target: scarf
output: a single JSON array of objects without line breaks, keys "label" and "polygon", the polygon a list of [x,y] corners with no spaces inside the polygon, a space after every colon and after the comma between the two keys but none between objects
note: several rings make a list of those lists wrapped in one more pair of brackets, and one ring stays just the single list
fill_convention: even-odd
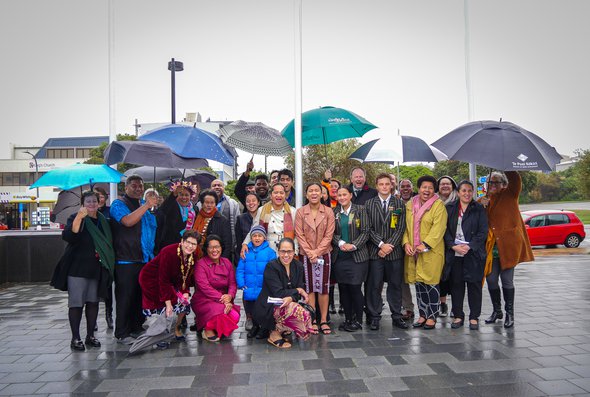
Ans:
[{"label": "scarf", "polygon": [[196,216],[196,214],[191,204],[185,207],[178,204],[181,215],[183,221],[186,225],[184,229],[180,231],[180,235],[182,236],[186,230],[190,230],[194,227],[193,226]]},{"label": "scarf", "polygon": [[205,212],[204,208],[201,208],[195,220],[193,225],[193,229],[199,233],[200,237],[200,246],[204,243],[207,233],[207,229],[212,218],[215,214],[217,212],[217,208],[215,208],[209,213]]},{"label": "scarf", "polygon": [[[295,238],[295,232],[293,218],[291,212],[291,207],[286,201],[283,206],[284,211],[285,211],[283,223],[283,236],[293,239]],[[259,223],[268,233],[268,226],[270,219],[271,213],[273,209],[271,201],[262,206]]]},{"label": "scarf", "polygon": [[413,228],[413,248],[415,248],[421,244],[420,231],[421,220],[424,214],[431,208],[434,203],[439,197],[436,193],[435,195],[422,205],[420,205],[420,200],[419,195],[414,196],[411,200],[412,200],[412,206]]},{"label": "scarf", "polygon": [[97,212],[97,217],[102,231],[96,226],[92,220],[87,216],[84,220],[84,225],[87,229],[92,239],[101,265],[109,272],[110,276],[114,278],[114,273],[115,255],[112,242],[112,234],[107,219],[99,212]]}]

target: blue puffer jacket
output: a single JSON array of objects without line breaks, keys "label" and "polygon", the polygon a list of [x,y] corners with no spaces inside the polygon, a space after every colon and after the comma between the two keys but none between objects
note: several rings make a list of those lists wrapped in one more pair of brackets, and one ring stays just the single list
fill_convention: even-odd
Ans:
[{"label": "blue puffer jacket", "polygon": [[243,293],[243,299],[247,301],[255,301],[257,298],[263,286],[263,276],[265,268],[268,262],[276,258],[276,252],[269,247],[267,240],[258,247],[254,247],[251,241],[248,245],[248,252],[245,258],[239,261],[236,273],[237,288],[244,288]]}]

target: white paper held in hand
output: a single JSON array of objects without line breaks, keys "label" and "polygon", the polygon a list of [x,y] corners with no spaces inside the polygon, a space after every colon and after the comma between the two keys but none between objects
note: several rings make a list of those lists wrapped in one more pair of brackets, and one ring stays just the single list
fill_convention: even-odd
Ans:
[{"label": "white paper held in hand", "polygon": [[282,305],[283,303],[283,299],[281,298],[268,297],[266,302],[274,305]]}]

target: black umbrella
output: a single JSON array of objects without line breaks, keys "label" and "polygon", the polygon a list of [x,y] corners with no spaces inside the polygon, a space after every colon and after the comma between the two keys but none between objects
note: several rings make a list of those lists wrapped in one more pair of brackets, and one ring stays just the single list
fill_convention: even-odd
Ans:
[{"label": "black umbrella", "polygon": [[381,163],[394,164],[400,162],[435,162],[448,159],[446,155],[437,149],[429,145],[421,139],[413,136],[396,136],[398,135],[373,140],[364,144],[352,153],[349,158],[363,162],[372,163]]},{"label": "black umbrella", "polygon": [[[57,223],[66,224],[69,216],[77,212],[81,206],[81,192],[90,189],[90,185],[86,185],[68,190],[64,190],[59,193],[57,199],[56,204],[52,211],[52,220]],[[93,187],[101,187],[108,191],[110,185],[101,183],[93,185]]]},{"label": "black umbrella", "polygon": [[478,164],[504,171],[515,170],[535,170],[548,171],[555,170],[555,166],[562,158],[554,148],[538,136],[512,123],[504,121],[491,121],[487,120],[471,122],[461,126],[450,132],[432,144],[447,155],[450,160],[456,160]]},{"label": "black umbrella", "polygon": [[167,146],[161,143],[148,141],[115,141],[108,145],[104,153],[104,162],[109,165],[119,163],[127,163],[157,167],[184,168],[199,168],[208,166],[207,160],[200,158],[185,158],[177,155]]},{"label": "black umbrella", "polygon": [[128,177],[132,175],[137,175],[141,176],[144,180],[148,180],[153,179],[155,168],[155,182],[168,182],[175,179],[187,178],[196,175],[194,171],[187,169],[172,168],[158,167],[142,166],[142,167],[131,168],[124,173],[125,176]]}]

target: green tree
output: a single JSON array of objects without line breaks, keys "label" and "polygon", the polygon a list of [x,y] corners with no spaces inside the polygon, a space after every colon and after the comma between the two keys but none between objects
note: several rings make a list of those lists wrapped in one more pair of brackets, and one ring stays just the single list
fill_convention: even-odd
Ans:
[{"label": "green tree", "polygon": [[[410,179],[415,187],[416,186],[418,178],[425,175],[433,175],[433,170],[423,165],[414,165],[410,166],[406,165],[400,165],[400,175],[398,183],[403,179]],[[397,174],[396,170],[393,174]]]},{"label": "green tree", "polygon": [[590,150],[586,149],[587,150],[577,150],[576,153],[580,159],[572,168],[574,168],[573,172],[576,177],[578,186],[583,199],[590,199]]}]

